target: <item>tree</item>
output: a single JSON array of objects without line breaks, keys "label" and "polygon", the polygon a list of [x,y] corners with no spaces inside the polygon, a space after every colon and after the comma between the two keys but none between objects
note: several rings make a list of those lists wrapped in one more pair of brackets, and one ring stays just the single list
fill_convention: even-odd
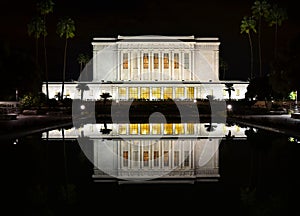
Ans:
[{"label": "tree", "polygon": [[270,4],[265,0],[258,0],[256,1],[255,1],[253,6],[251,7],[253,16],[257,21],[258,19],[258,43],[259,61],[259,75],[262,76],[262,64],[261,45],[261,41],[262,23],[262,18],[264,18],[268,17],[269,13]]},{"label": "tree", "polygon": [[228,63],[222,58],[220,58],[220,68],[223,72],[222,76],[222,80],[225,80],[225,74],[228,69]]},{"label": "tree", "polygon": [[53,12],[53,10],[54,4],[52,0],[41,0],[41,1],[37,3],[37,9],[43,17],[43,21],[45,26],[45,31],[42,32],[43,38],[44,53],[45,73],[46,90],[46,94],[47,100],[49,99],[49,95],[48,80],[48,69],[46,45],[46,38],[47,34],[46,27],[46,17],[48,14]]},{"label": "tree", "polygon": [[62,39],[64,36],[65,42],[64,52],[63,71],[62,85],[61,98],[60,97],[61,101],[63,99],[64,91],[64,86],[66,70],[66,66],[67,52],[68,39],[73,38],[75,35],[75,21],[68,17],[61,19],[60,20],[57,25],[57,33]]},{"label": "tree", "polygon": [[256,21],[251,17],[244,16],[242,22],[241,20],[240,32],[241,34],[246,33],[248,35],[250,50],[250,81],[253,77],[253,47],[252,43],[251,34],[249,33],[253,32],[256,33]]},{"label": "tree", "polygon": [[28,30],[28,34],[29,36],[33,36],[35,40],[35,69],[38,76],[39,77],[40,77],[39,70],[39,39],[41,35],[45,33],[46,30],[44,21],[43,20],[40,16],[36,16],[32,18],[32,19],[28,25],[27,24]]},{"label": "tree", "polygon": [[80,73],[81,73],[85,65],[89,62],[90,58],[88,54],[86,54],[80,53],[77,58],[77,60],[80,65]]},{"label": "tree", "polygon": [[109,94],[111,93],[105,92],[103,92],[100,96],[103,100],[104,98],[104,104],[105,104],[108,98],[113,97]]},{"label": "tree", "polygon": [[283,21],[287,19],[288,19],[286,10],[282,8],[279,8],[277,4],[276,4],[274,5],[273,5],[269,12],[270,12],[268,17],[267,18],[268,23],[269,21],[269,25],[270,27],[274,26],[275,27],[274,44],[274,58],[277,59],[277,51],[278,31],[278,27],[280,27],[281,26]]},{"label": "tree", "polygon": [[81,100],[83,100],[83,95],[84,91],[89,90],[89,85],[88,87],[86,83],[78,83],[78,85],[76,87],[77,90],[81,91]]},{"label": "tree", "polygon": [[225,89],[224,90],[228,92],[229,100],[230,102],[231,100],[231,92],[236,90],[235,89],[233,86],[233,83],[225,83]]}]

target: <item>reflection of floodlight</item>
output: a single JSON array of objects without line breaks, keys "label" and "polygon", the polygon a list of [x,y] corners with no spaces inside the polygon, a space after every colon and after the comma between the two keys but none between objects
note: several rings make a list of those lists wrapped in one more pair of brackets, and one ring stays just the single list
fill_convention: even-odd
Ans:
[{"label": "reflection of floodlight", "polygon": [[227,110],[230,110],[228,111],[232,110],[232,105],[230,104],[227,105]]},{"label": "reflection of floodlight", "polygon": [[85,105],[82,104],[80,107],[81,110],[84,110],[85,109]]}]

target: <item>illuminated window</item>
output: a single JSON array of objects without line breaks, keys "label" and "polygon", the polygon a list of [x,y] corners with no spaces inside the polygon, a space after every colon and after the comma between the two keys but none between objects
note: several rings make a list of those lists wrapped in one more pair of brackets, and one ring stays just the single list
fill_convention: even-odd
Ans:
[{"label": "illuminated window", "polygon": [[184,69],[189,69],[189,53],[184,53]]},{"label": "illuminated window", "polygon": [[169,152],[168,151],[164,151],[164,166],[169,166]]},{"label": "illuminated window", "polygon": [[149,124],[141,124],[140,127],[141,134],[146,135],[150,133],[150,128]]},{"label": "illuminated window", "polygon": [[160,99],[161,97],[161,88],[152,88],[152,98],[156,99]]},{"label": "illuminated window", "polygon": [[193,99],[194,97],[194,87],[188,87],[187,90],[187,98],[189,99]]},{"label": "illuminated window", "polygon": [[172,134],[173,134],[173,124],[164,124],[164,134],[169,134],[167,135]]},{"label": "illuminated window", "polygon": [[169,99],[173,98],[173,88],[171,87],[167,87],[165,88],[164,89],[164,99],[168,99],[171,98]]},{"label": "illuminated window", "polygon": [[130,124],[129,130],[130,132],[130,134],[134,134],[134,135],[138,134],[138,124]]},{"label": "illuminated window", "polygon": [[144,87],[140,89],[141,93],[140,91],[141,98],[148,99],[150,98],[150,91],[148,87]]},{"label": "illuminated window", "polygon": [[124,53],[123,56],[123,69],[128,69],[128,53]]},{"label": "illuminated window", "polygon": [[179,53],[174,53],[174,69],[179,69]]},{"label": "illuminated window", "polygon": [[226,96],[227,92],[224,88],[223,91],[223,96]]},{"label": "illuminated window", "polygon": [[179,166],[179,151],[174,151],[174,166]]},{"label": "illuminated window", "polygon": [[126,88],[120,88],[118,89],[119,91],[119,98],[121,99],[125,99],[126,97],[126,92],[127,94]]},{"label": "illuminated window", "polygon": [[132,88],[129,88],[129,99],[134,99],[138,98],[138,88],[134,87],[130,87]]},{"label": "illuminated window", "polygon": [[147,53],[144,53],[143,56],[143,67],[144,69],[148,69],[149,63],[149,57]]},{"label": "illuminated window", "polygon": [[153,154],[154,154],[153,156],[154,158],[153,157],[154,161],[154,166],[157,167],[159,166],[159,151],[154,151]]},{"label": "illuminated window", "polygon": [[189,166],[189,163],[190,155],[189,151],[184,151],[184,165],[185,167]]},{"label": "illuminated window", "polygon": [[178,87],[176,88],[175,89],[175,98],[184,98],[184,87]]},{"label": "illuminated window", "polygon": [[188,134],[194,134],[195,133],[194,130],[194,124],[192,123],[187,123],[187,127],[186,132]]},{"label": "illuminated window", "polygon": [[174,133],[177,134],[184,134],[184,125],[182,124],[175,124],[175,129]]},{"label": "illuminated window", "polygon": [[161,125],[159,124],[153,124],[152,127],[152,134],[157,135],[157,134],[161,134]]},{"label": "illuminated window", "polygon": [[168,69],[169,67],[169,55],[170,54],[166,53],[164,55],[164,69]]},{"label": "illuminated window", "polygon": [[120,124],[119,125],[119,134],[126,134],[127,133],[127,129],[126,125]]},{"label": "illuminated window", "polygon": [[149,152],[148,151],[144,151],[143,154],[143,158],[144,166],[149,166]]},{"label": "illuminated window", "polygon": [[132,65],[133,69],[137,69],[138,68],[137,59],[137,53],[132,53]]},{"label": "illuminated window", "polygon": [[128,167],[128,151],[123,151],[123,165],[124,167]]},{"label": "illuminated window", "polygon": [[158,69],[159,67],[159,57],[158,53],[154,53],[153,57],[154,65],[154,69]]},{"label": "illuminated window", "polygon": [[236,96],[240,96],[240,89],[236,89]]}]

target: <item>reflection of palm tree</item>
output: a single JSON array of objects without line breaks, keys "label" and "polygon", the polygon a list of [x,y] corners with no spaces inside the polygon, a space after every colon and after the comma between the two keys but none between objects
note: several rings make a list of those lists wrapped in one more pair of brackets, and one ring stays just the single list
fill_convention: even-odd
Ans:
[{"label": "reflection of palm tree", "polygon": [[66,146],[64,132],[64,128],[62,128],[62,133],[63,145],[63,149],[64,163],[65,183],[66,198],[68,202],[69,195],[68,192],[68,176],[67,163],[67,159]]},{"label": "reflection of palm tree", "polygon": [[100,131],[102,134],[109,134],[112,130],[113,129],[108,129],[107,126],[106,122],[104,122],[104,128],[101,128]]},{"label": "reflection of palm tree", "polygon": [[212,125],[211,121],[208,125],[204,125],[205,128],[206,126],[206,131],[209,132],[215,131],[215,129],[217,126],[216,125]]},{"label": "reflection of palm tree", "polygon": [[81,91],[81,100],[83,100],[83,95],[84,91],[89,90],[90,90],[88,85],[85,83],[78,83],[78,85],[76,87],[77,90],[80,91]]}]

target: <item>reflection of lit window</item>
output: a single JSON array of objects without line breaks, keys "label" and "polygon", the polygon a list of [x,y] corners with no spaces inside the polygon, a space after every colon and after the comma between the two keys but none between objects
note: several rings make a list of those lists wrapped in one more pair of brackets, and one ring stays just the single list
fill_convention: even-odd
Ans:
[{"label": "reflection of lit window", "polygon": [[173,91],[172,87],[167,87],[165,88],[164,89],[164,99],[172,98],[172,95]]},{"label": "reflection of lit window", "polygon": [[154,161],[154,166],[157,167],[159,166],[159,151],[154,151],[153,154],[154,154],[153,156],[154,158],[153,157]]},{"label": "reflection of lit window", "polygon": [[161,125],[159,124],[153,124],[152,127],[152,134],[157,135],[157,134],[161,134]]},{"label": "reflection of lit window", "polygon": [[138,88],[134,87],[130,87],[132,88],[129,88],[129,99],[134,99],[138,98]]},{"label": "reflection of lit window", "polygon": [[174,69],[179,69],[179,54],[178,53],[174,53]]},{"label": "reflection of lit window", "polygon": [[223,96],[226,96],[227,92],[227,91],[223,89]]},{"label": "reflection of lit window", "polygon": [[138,134],[138,124],[130,124],[129,130],[130,132],[130,134]]},{"label": "reflection of lit window", "polygon": [[161,98],[161,88],[152,88],[152,98],[159,99]]},{"label": "reflection of lit window", "polygon": [[120,124],[119,127],[119,134],[126,134],[127,133],[126,129],[127,129],[126,125],[124,125]]},{"label": "reflection of lit window", "polygon": [[164,151],[164,166],[169,166],[169,152],[168,151]]},{"label": "reflection of lit window", "polygon": [[174,151],[174,166],[179,166],[179,151]]},{"label": "reflection of lit window", "polygon": [[188,53],[184,53],[184,69],[189,69],[189,54]]},{"label": "reflection of lit window", "polygon": [[190,156],[189,151],[184,151],[184,165],[185,167],[189,166],[189,160]]},{"label": "reflection of lit window", "polygon": [[150,98],[150,91],[148,87],[145,87],[140,89],[141,91],[140,96],[141,94],[141,98],[148,99]]},{"label": "reflection of lit window", "polygon": [[149,166],[149,152],[148,151],[144,151],[143,156],[144,166]]},{"label": "reflection of lit window", "polygon": [[236,89],[236,96],[240,96],[240,89]]},{"label": "reflection of lit window", "polygon": [[140,127],[141,134],[146,135],[150,133],[150,129],[149,124],[141,124]]},{"label": "reflection of lit window", "polygon": [[173,134],[173,124],[164,124],[164,134]]},{"label": "reflection of lit window", "polygon": [[169,67],[169,55],[170,54],[166,53],[164,55],[164,69],[168,69]]},{"label": "reflection of lit window", "polygon": [[159,57],[158,53],[154,53],[153,57],[154,65],[154,69],[158,69],[159,67]]},{"label": "reflection of lit window", "polygon": [[136,167],[138,166],[138,159],[139,161],[138,155],[138,151],[133,151],[132,159],[133,163],[133,166]]},{"label": "reflection of lit window", "polygon": [[149,61],[149,57],[147,53],[144,53],[143,56],[143,67],[144,69],[148,69]]},{"label": "reflection of lit window", "polygon": [[119,88],[119,98],[121,99],[126,98],[126,88]]},{"label": "reflection of lit window", "polygon": [[128,69],[128,53],[124,53],[123,56],[123,69]]},{"label": "reflection of lit window", "polygon": [[176,88],[175,89],[175,98],[183,98],[184,96],[184,88],[182,87],[178,87]]},{"label": "reflection of lit window", "polygon": [[124,167],[128,167],[128,151],[123,151],[123,165]]},{"label": "reflection of lit window", "polygon": [[184,128],[183,124],[175,124],[175,134],[184,134]]},{"label": "reflection of lit window", "polygon": [[194,87],[188,87],[187,90],[187,98],[189,99],[193,99],[194,97]]},{"label": "reflection of lit window", "polygon": [[187,129],[186,133],[189,134],[194,134],[194,124],[192,123],[187,123]]}]

